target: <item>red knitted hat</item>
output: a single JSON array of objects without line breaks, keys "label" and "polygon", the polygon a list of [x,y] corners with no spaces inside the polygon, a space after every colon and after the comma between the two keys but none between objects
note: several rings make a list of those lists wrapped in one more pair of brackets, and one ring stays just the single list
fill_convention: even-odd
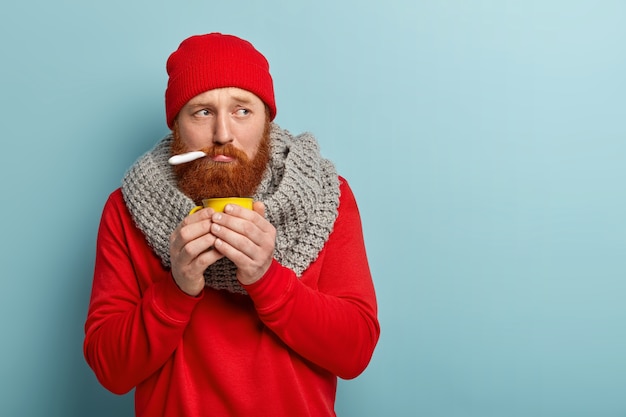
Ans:
[{"label": "red knitted hat", "polygon": [[272,78],[269,72],[269,64],[265,57],[255,49],[252,44],[235,36],[218,33],[193,36],[186,39],[182,42],[177,50],[172,53],[168,59],[166,67],[169,78],[165,96],[166,118],[168,126],[172,129],[174,121],[180,110],[189,100],[197,95],[216,88],[233,87],[240,88],[256,94],[270,109],[270,120],[275,119],[276,109]]}]

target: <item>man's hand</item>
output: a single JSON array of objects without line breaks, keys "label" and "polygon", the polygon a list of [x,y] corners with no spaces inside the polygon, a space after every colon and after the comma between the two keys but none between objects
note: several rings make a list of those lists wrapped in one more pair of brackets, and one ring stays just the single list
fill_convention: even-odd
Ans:
[{"label": "man's hand", "polygon": [[205,285],[204,272],[208,267],[224,256],[213,248],[217,238],[210,232],[213,224],[211,218],[214,214],[213,209],[207,208],[198,211],[188,216],[179,224],[170,237],[170,256],[173,277],[180,290],[192,296],[196,296],[201,293]]},{"label": "man's hand", "polygon": [[212,215],[211,234],[217,238],[214,243],[215,249],[233,262],[237,267],[237,278],[243,285],[249,285],[259,280],[269,268],[272,262],[275,245],[276,231],[273,225],[264,218],[265,208],[264,204],[260,202],[255,202],[252,211],[233,204],[227,205],[224,213],[216,213]]}]

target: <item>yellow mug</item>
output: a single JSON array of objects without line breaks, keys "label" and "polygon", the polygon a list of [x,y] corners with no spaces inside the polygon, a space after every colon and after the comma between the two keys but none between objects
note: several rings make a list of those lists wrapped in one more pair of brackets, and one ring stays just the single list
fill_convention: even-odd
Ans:
[{"label": "yellow mug", "polygon": [[189,212],[189,216],[190,215],[203,208],[213,208],[215,212],[223,212],[226,205],[229,204],[235,204],[248,209],[252,210],[253,206],[253,199],[250,197],[226,197],[222,198],[210,198],[202,200],[203,206],[196,206]]}]

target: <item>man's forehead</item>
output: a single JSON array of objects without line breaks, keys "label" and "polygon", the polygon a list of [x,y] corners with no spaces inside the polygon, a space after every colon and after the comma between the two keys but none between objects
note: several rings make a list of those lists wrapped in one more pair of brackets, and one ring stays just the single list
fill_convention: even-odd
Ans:
[{"label": "man's forehead", "polygon": [[188,104],[193,105],[210,104],[218,100],[226,98],[238,102],[249,104],[256,102],[262,103],[262,100],[253,93],[243,89],[234,87],[226,87],[206,91],[196,96],[189,100]]}]

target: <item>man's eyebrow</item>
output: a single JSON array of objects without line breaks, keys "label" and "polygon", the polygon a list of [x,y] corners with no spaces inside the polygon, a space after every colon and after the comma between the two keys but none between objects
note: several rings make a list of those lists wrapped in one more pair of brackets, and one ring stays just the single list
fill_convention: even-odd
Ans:
[{"label": "man's eyebrow", "polygon": [[189,106],[198,107],[208,107],[211,105],[208,103],[203,101],[197,100],[199,101],[193,101],[193,99],[187,103]]},{"label": "man's eyebrow", "polygon": [[249,98],[245,96],[233,95],[232,98],[236,101],[240,102],[244,104],[248,104],[252,103],[252,100]]},{"label": "man's eyebrow", "polygon": [[[213,105],[209,102],[206,102],[201,100],[195,101],[193,99],[189,101],[188,105],[196,107],[210,107]],[[233,95],[232,98],[235,101],[244,104],[250,104],[252,103],[252,99],[243,95]]]}]

